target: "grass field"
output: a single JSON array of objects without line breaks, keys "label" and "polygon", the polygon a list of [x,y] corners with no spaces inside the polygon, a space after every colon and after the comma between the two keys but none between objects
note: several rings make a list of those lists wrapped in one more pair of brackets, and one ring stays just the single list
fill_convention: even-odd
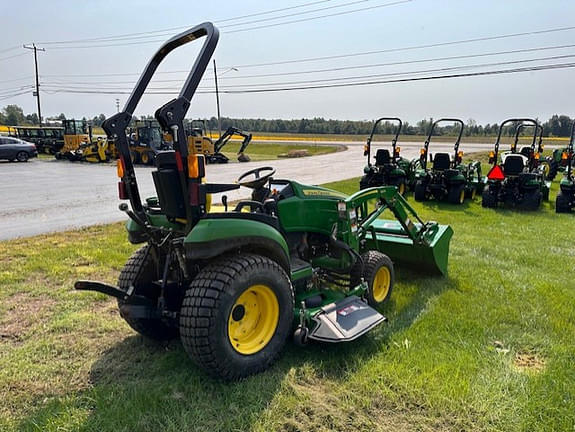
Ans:
[{"label": "grass field", "polygon": [[[451,245],[449,278],[426,277],[399,267],[391,301],[383,310],[390,321],[357,341],[343,345],[311,345],[304,349],[288,344],[280,361],[267,372],[230,385],[208,378],[191,364],[178,341],[163,345],[152,344],[134,333],[117,315],[115,302],[100,294],[73,292],[72,285],[77,278],[115,281],[121,267],[135,247],[127,242],[121,223],[0,243],[0,430],[71,431],[271,431],[401,431],[405,430],[430,431],[573,431],[575,427],[575,287],[572,276],[575,253],[573,230],[575,215],[555,215],[552,202],[536,213],[482,209],[479,200],[460,208],[436,203],[414,204],[421,217],[451,224],[455,232]],[[357,179],[330,185],[348,193],[357,189]],[[558,191],[554,183],[551,197]]]},{"label": "grass field", "polygon": [[[260,161],[277,159],[279,154],[286,153],[292,150],[299,150],[306,149],[310,156],[332,153],[344,148],[343,146],[335,144],[333,145],[315,145],[311,142],[309,145],[277,143],[272,142],[260,143],[252,143],[247,148],[245,153],[250,156],[252,161]],[[224,148],[223,152],[230,160],[230,162],[237,162],[237,153],[240,147],[240,143],[234,141],[227,144]],[[54,159],[54,156],[42,153],[37,157],[44,160]]]}]

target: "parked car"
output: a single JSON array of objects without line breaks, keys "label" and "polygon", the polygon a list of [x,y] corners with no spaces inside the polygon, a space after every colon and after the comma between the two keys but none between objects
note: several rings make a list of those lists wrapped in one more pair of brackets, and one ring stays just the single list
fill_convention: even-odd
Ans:
[{"label": "parked car", "polygon": [[15,160],[22,162],[26,162],[30,158],[39,156],[35,145],[17,138],[11,137],[0,137],[0,159]]}]

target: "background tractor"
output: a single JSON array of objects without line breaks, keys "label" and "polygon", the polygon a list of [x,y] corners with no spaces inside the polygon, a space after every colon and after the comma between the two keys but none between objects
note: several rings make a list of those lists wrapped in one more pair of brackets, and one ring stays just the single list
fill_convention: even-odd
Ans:
[{"label": "background tractor", "polygon": [[[474,161],[467,164],[463,164],[463,152],[459,150],[460,142],[465,124],[459,119],[444,118],[433,122],[423,148],[420,153],[419,164],[420,168],[416,170],[415,175],[414,197],[416,201],[423,201],[433,198],[437,200],[446,200],[452,204],[463,204],[466,197],[473,199],[477,193],[481,193],[484,185],[484,180],[481,174],[481,167],[480,162]],[[452,158],[448,153],[436,153],[434,157],[429,151],[429,145],[434,131],[439,123],[454,123],[458,129],[456,141],[454,145],[454,153]],[[428,167],[428,158],[432,165]]]},{"label": "background tractor", "polygon": [[560,183],[560,190],[556,198],[555,208],[557,213],[568,213],[572,212],[575,205],[575,177],[573,173],[573,169],[575,164],[574,141],[575,127],[575,120],[572,125],[569,146],[562,152],[561,161],[561,165],[564,169],[564,175]]},{"label": "background tractor", "polygon": [[[375,121],[370,135],[364,148],[364,154],[367,158],[367,164],[364,169],[364,174],[360,181],[360,189],[384,185],[396,186],[401,194],[404,195],[406,191],[408,183],[408,174],[410,163],[407,159],[400,157],[400,147],[397,146],[397,142],[402,126],[402,120],[394,117],[382,117]],[[374,164],[371,163],[371,158],[373,143],[373,139],[378,126],[382,122],[392,122],[397,123],[394,136],[391,142],[391,155],[388,149],[382,148],[378,148],[374,157]]]},{"label": "background tractor", "polygon": [[84,120],[67,119],[62,121],[64,130],[64,144],[60,150],[54,154],[57,159],[67,159],[71,161],[83,161],[95,163],[103,162],[107,162],[115,157],[116,150],[112,141],[99,137],[93,141],[92,131],[92,127]]},{"label": "background tractor", "polygon": [[[493,166],[487,176],[487,187],[483,190],[482,207],[495,208],[501,203],[529,210],[534,210],[540,207],[542,200],[548,200],[550,183],[546,181],[544,168],[540,164],[541,153],[543,149],[541,142],[542,127],[533,119],[507,119],[500,126],[494,149],[490,154],[489,161]],[[502,153],[500,163],[498,157],[501,137],[504,126],[509,123],[515,123],[515,135],[510,151]],[[527,127],[533,127],[533,134],[530,146],[524,146],[518,150],[519,133]],[[537,145],[538,135],[540,139]]]},{"label": "background tractor", "polygon": [[[300,345],[308,341],[339,342],[353,340],[386,320],[376,309],[389,299],[394,281],[394,266],[391,260],[414,264],[416,268],[443,274],[447,272],[448,250],[452,232],[451,227],[422,221],[393,186],[363,190],[349,197],[328,189],[274,178],[275,170],[268,166],[246,172],[233,184],[211,184],[204,181],[205,171],[204,156],[189,153],[183,120],[218,40],[218,31],[211,23],[205,23],[179,34],[165,43],[150,61],[122,111],[106,120],[102,126],[109,136],[117,137],[119,188],[119,198],[130,201],[119,206],[129,217],[127,228],[129,241],[144,245],[130,258],[121,272],[117,286],[88,281],[77,281],[75,289],[99,291],[117,298],[121,316],[138,332],[153,339],[161,340],[179,336],[186,351],[197,364],[211,374],[228,379],[236,379],[264,370],[274,362],[291,333]],[[180,95],[158,109],[155,116],[163,129],[172,135],[173,150],[158,153],[152,174],[157,195],[142,203],[125,132],[137,105],[159,64],[174,49],[198,38],[206,38]],[[242,186],[252,189],[251,199],[242,201],[229,211],[226,197],[221,198],[225,211],[210,213],[210,195],[236,189]],[[387,210],[393,214],[394,221],[379,220],[380,213]]]},{"label": "background tractor", "polygon": [[152,165],[156,154],[160,151],[169,149],[172,145],[165,141],[160,126],[151,120],[141,120],[136,122],[134,128],[129,131],[129,144],[131,148],[132,161],[137,164],[140,163],[144,165]]},{"label": "background tractor", "polygon": [[205,121],[195,121],[190,124],[188,131],[188,146],[190,154],[201,154],[205,156],[206,162],[212,164],[225,163],[229,163],[229,158],[221,152],[224,146],[235,136],[239,136],[243,138],[242,143],[238,151],[237,156],[239,162],[250,162],[249,156],[244,153],[252,138],[252,134],[231,126],[214,142],[206,133],[206,128]]}]

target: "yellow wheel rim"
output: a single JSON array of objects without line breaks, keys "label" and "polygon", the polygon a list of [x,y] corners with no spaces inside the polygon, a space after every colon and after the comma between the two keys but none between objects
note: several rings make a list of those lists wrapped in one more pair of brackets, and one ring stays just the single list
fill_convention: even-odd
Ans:
[{"label": "yellow wheel rim", "polygon": [[147,153],[143,153],[141,156],[141,159],[143,164],[147,164],[149,161],[149,157]]},{"label": "yellow wheel rim", "polygon": [[241,354],[248,355],[254,354],[262,350],[270,341],[275,333],[279,319],[279,304],[275,294],[267,285],[253,285],[243,292],[236,301],[231,309],[228,320],[228,334],[231,345],[235,350]]},{"label": "yellow wheel rim", "polygon": [[399,194],[404,195],[405,191],[405,183],[400,183],[399,188],[398,186],[398,190]]},{"label": "yellow wheel rim", "polygon": [[459,200],[459,201],[461,205],[464,201],[465,197],[465,189],[462,189],[460,193]]},{"label": "yellow wheel rim", "polygon": [[372,290],[373,299],[378,303],[383,301],[386,297],[389,291],[391,281],[391,277],[390,272],[388,268],[383,265],[377,272],[374,278]]}]

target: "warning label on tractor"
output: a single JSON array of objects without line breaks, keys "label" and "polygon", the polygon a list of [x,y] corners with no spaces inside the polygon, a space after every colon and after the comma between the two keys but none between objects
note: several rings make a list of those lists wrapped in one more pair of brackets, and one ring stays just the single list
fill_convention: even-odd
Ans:
[{"label": "warning label on tractor", "polygon": [[354,312],[362,309],[361,306],[360,306],[356,304],[352,304],[350,305],[345,307],[337,311],[337,314],[341,316],[347,316],[353,313]]}]

